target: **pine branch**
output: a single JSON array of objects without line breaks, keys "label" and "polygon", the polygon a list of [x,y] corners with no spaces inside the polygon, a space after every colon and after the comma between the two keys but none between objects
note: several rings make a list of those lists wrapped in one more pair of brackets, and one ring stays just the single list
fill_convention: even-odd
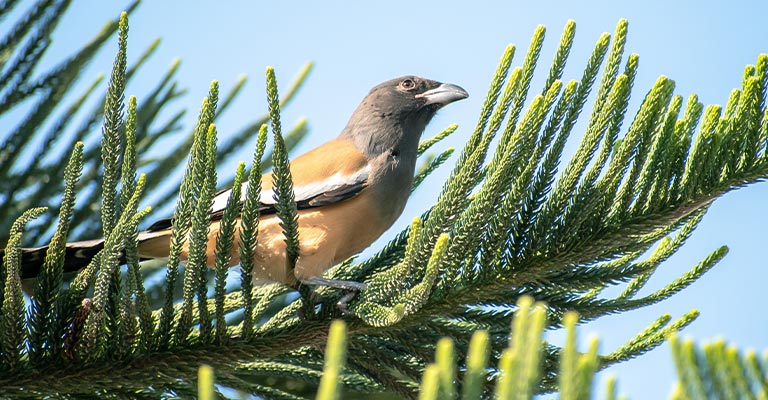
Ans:
[{"label": "pine branch", "polygon": [[[721,247],[680,277],[641,298],[636,295],[658,267],[683,245],[714,200],[732,190],[768,178],[765,55],[744,70],[742,88],[733,92],[724,108],[702,106],[693,95],[684,107],[671,79],[660,77],[621,136],[639,60],[629,54],[622,70],[628,22],[620,20],[613,35],[601,35],[580,80],[562,84],[562,73],[573,42],[575,23],[568,21],[542,89],[531,87],[544,39],[544,27],[537,28],[521,67],[512,67],[513,45],[504,51],[473,130],[435,204],[371,258],[357,262],[353,258],[328,272],[328,277],[368,282],[368,288],[349,304],[353,315],[344,316],[331,305],[342,293],[323,287],[321,312],[314,316],[307,288],[299,285],[300,299],[283,286],[254,287],[252,280],[267,132],[263,123],[240,132],[217,153],[215,119],[241,91],[243,79],[219,103],[219,85],[214,80],[191,137],[159,163],[135,158],[175,127],[179,112],[154,134],[149,128],[162,107],[181,93],[173,80],[177,62],[141,106],[131,97],[124,126],[121,97],[130,72],[125,61],[127,21],[122,15],[118,40],[120,48],[103,108],[105,122],[101,149],[77,147],[67,170],[60,217],[29,318],[25,315],[19,280],[21,222],[11,229],[1,281],[3,289],[0,387],[7,393],[47,396],[139,395],[147,397],[193,395],[199,364],[214,367],[218,384],[269,397],[294,398],[299,392],[264,380],[265,374],[322,386],[323,396],[336,397],[340,381],[351,391],[389,390],[409,399],[415,397],[421,381],[421,396],[451,398],[456,394],[527,398],[559,387],[562,398],[590,399],[596,370],[647,352],[696,319],[696,310],[675,319],[664,315],[614,351],[600,357],[594,341],[583,355],[576,351],[575,324],[653,304],[674,295],[698,279],[724,257],[728,249]],[[170,252],[164,279],[156,279],[138,262],[137,223],[149,210],[138,211],[138,198],[156,184],[136,175],[137,166],[155,167],[153,175],[166,174],[187,157],[171,227]],[[268,115],[275,143],[271,156],[278,214],[286,237],[286,259],[294,267],[300,242],[288,151],[308,130],[303,118],[290,134],[282,135],[280,109],[293,95],[293,88],[280,100],[274,70],[267,68]],[[104,178],[95,169],[80,178],[89,188],[104,187],[84,197],[88,204],[102,202],[103,248],[63,291],[59,267],[66,235],[82,222],[82,233],[97,229],[90,215],[73,209],[74,185],[84,164],[97,165],[102,158]],[[226,156],[228,146],[240,147],[258,130],[256,150],[246,186],[244,164],[239,165],[215,247],[209,250],[210,206],[217,180],[216,159]],[[26,90],[47,88],[40,111],[25,118],[29,128],[40,126],[77,75],[66,62],[60,69],[20,89],[3,107],[29,95]],[[752,362],[729,365],[711,386],[721,396],[746,394],[744,379],[736,378],[734,388],[722,376],[741,377],[747,370],[765,372]],[[322,381],[320,355],[333,317],[345,318],[348,361],[342,364],[342,344],[328,347],[329,368]],[[595,84],[595,99],[581,142],[556,179],[566,143]],[[241,285],[224,286],[238,229]],[[541,331],[565,327],[568,339],[562,348],[541,343]],[[420,183],[451,155],[452,148],[425,162],[414,183]],[[0,157],[9,169],[25,139],[13,135],[2,138],[11,145]],[[452,126],[420,144],[421,153],[457,129]],[[30,188],[53,202],[58,188]],[[706,361],[723,359],[723,350],[715,348],[704,354]],[[181,261],[188,261],[182,285],[177,282]],[[15,179],[13,187],[37,174],[35,170]],[[28,201],[15,204],[2,213],[30,207]],[[621,285],[622,292],[610,298],[606,289]],[[45,235],[52,219],[48,218],[36,234]],[[311,64],[299,75],[295,89],[304,81]],[[507,335],[511,314],[515,313],[511,340]],[[78,56],[86,59],[94,47],[88,47]],[[454,339],[435,346],[440,335]],[[175,195],[172,191],[158,192],[159,198]],[[527,295],[548,303],[534,305]],[[123,261],[129,265],[124,275],[119,267]]]}]

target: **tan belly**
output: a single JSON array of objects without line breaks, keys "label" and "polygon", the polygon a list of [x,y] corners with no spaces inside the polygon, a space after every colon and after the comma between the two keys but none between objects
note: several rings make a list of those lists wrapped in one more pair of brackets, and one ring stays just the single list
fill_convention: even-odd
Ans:
[{"label": "tan belly", "polygon": [[[373,206],[366,192],[338,204],[299,211],[298,216],[300,252],[293,272],[287,263],[285,239],[277,215],[270,215],[260,218],[256,249],[253,261],[253,278],[255,283],[260,284],[275,282],[291,285],[299,280],[322,275],[324,271],[366,248],[386,230],[391,223],[382,220]],[[143,242],[139,249],[140,255],[146,257],[167,257],[168,253],[170,234]],[[207,263],[210,268],[214,265],[216,236],[219,230],[219,221],[211,225],[208,236]],[[239,219],[236,226],[234,249],[230,265],[239,265],[239,230],[240,224]],[[182,260],[187,260],[188,254],[186,246],[181,255]]]},{"label": "tan belly", "polygon": [[[292,274],[286,258],[286,246],[279,218],[273,214],[261,219],[259,225],[258,243],[254,259],[253,281],[267,282],[272,281],[293,285],[296,279],[301,280],[322,275],[324,271],[366,248],[374,241],[389,227],[382,223],[375,210],[367,206],[371,203],[362,195],[336,205],[301,211],[298,215],[300,252]],[[238,259],[233,265],[239,263]]]}]

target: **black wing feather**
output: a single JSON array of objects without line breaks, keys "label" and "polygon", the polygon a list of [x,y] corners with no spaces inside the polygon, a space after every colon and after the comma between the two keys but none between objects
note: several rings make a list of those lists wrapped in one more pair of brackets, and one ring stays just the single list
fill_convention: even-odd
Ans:
[{"label": "black wing feather", "polygon": [[[300,210],[312,208],[336,203],[353,197],[360,193],[366,186],[366,182],[363,181],[352,185],[348,185],[334,190],[318,194],[318,195],[297,201],[297,209]],[[260,215],[268,215],[276,213],[275,204],[262,204],[259,210]],[[211,213],[211,221],[217,221],[222,219],[224,210],[220,210]],[[238,211],[242,210],[243,202],[238,202]]]},{"label": "black wing feather", "polygon": [[[358,195],[367,185],[367,180],[360,180],[342,186],[335,189],[322,192],[316,194],[302,199],[297,199],[297,209],[300,210],[328,205],[340,202]],[[154,232],[172,228],[173,218],[166,218],[155,222],[147,228],[147,232]],[[259,210],[261,215],[268,215],[276,213],[275,203],[262,203]],[[212,222],[222,220],[224,209],[212,211],[210,218]],[[242,210],[243,203],[238,201],[238,213]],[[224,193],[230,189],[218,191],[217,195]]]}]

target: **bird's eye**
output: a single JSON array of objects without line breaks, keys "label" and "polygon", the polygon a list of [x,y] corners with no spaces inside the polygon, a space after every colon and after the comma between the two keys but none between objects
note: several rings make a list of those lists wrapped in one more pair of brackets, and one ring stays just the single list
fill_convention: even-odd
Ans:
[{"label": "bird's eye", "polygon": [[415,87],[415,84],[413,80],[409,79],[405,79],[405,80],[401,82],[400,86],[404,88],[405,89],[411,89]]}]

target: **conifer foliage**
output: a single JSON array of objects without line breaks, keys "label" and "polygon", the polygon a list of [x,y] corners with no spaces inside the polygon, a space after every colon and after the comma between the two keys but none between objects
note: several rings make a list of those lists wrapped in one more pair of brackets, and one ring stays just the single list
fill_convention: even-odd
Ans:
[{"label": "conifer foliage", "polygon": [[[0,92],[0,118],[23,99],[43,94],[40,104],[17,129],[0,132],[1,222],[7,239],[0,277],[0,391],[9,397],[70,396],[156,397],[196,396],[199,365],[213,366],[219,386],[201,386],[201,394],[231,388],[269,398],[294,398],[318,391],[320,398],[337,398],[341,384],[349,394],[388,391],[408,397],[447,398],[460,393],[467,399],[494,393],[501,398],[530,398],[534,393],[559,390],[564,398],[588,398],[594,371],[648,352],[697,318],[696,310],[675,318],[663,315],[617,350],[599,356],[596,346],[579,356],[571,338],[563,349],[540,341],[543,330],[567,327],[570,336],[577,323],[650,305],[668,298],[694,282],[727,254],[727,248],[718,248],[682,276],[649,295],[637,296],[657,267],[684,244],[715,199],[729,191],[768,178],[768,117],[766,106],[768,55],[746,68],[741,89],[734,90],[726,107],[701,105],[694,94],[685,99],[674,93],[674,81],[662,76],[647,92],[639,110],[627,110],[639,57],[624,54],[628,22],[620,20],[613,35],[600,36],[579,80],[564,81],[562,74],[575,36],[575,22],[567,22],[543,87],[531,88],[545,35],[544,27],[537,28],[519,67],[513,67],[517,47],[510,45],[503,52],[474,129],[450,127],[420,145],[425,158],[414,185],[429,182],[428,175],[450,158],[453,148],[428,157],[427,150],[456,130],[469,137],[435,203],[368,260],[348,260],[327,273],[329,278],[367,282],[368,288],[352,301],[345,316],[335,305],[344,292],[326,287],[296,296],[280,285],[253,287],[248,259],[258,235],[259,172],[274,164],[276,196],[291,260],[297,257],[298,239],[288,152],[308,131],[303,120],[284,136],[279,113],[309,72],[306,67],[282,99],[273,69],[266,69],[269,109],[262,118],[233,135],[219,135],[214,122],[241,89],[242,82],[219,101],[219,84],[215,80],[201,106],[196,126],[180,148],[161,160],[141,160],[158,138],[178,130],[179,113],[160,128],[153,127],[158,111],[181,93],[171,81],[177,64],[145,100],[130,97],[126,108],[124,91],[137,68],[128,66],[128,13],[110,23],[94,42],[39,81],[29,75],[47,45],[51,21],[57,21],[68,2],[40,1],[0,43]],[[66,141],[59,137],[99,80],[46,131],[44,125],[78,74],[69,64],[86,60],[116,31],[119,47],[104,101],[87,117],[89,124]],[[138,262],[135,235],[151,209],[138,207],[147,192],[162,204],[177,196],[169,261],[158,270]],[[240,211],[234,193],[222,217],[214,272],[204,264],[211,200],[216,188],[249,181]],[[62,273],[64,245],[73,235],[104,235],[104,249],[71,280]],[[19,273],[21,243],[46,243],[51,245],[29,301],[24,299]],[[15,168],[35,135],[46,139],[49,150],[57,149],[68,160],[63,176],[43,157],[34,156],[26,169]],[[256,137],[250,173],[242,163],[234,173],[219,170],[216,163]],[[187,159],[178,192],[158,185],[158,177]],[[237,233],[245,269],[225,269]],[[86,144],[95,120],[103,120],[100,147]],[[568,138],[580,141],[570,161],[561,157]],[[185,241],[189,241],[189,262],[183,267],[178,256]],[[588,119],[584,133],[572,132],[579,117]],[[699,380],[684,378],[682,387],[698,391]],[[63,197],[56,185],[39,183],[44,176],[64,185]],[[247,219],[238,233],[233,228],[238,212]],[[227,273],[240,274],[239,285],[226,284]],[[624,287],[617,296],[603,296],[604,288]],[[266,153],[269,121],[274,150]],[[57,224],[43,207],[60,210]],[[323,298],[316,308],[308,305],[309,298]],[[583,110],[591,93],[595,95],[590,110]],[[209,368],[199,372],[209,382]]]}]

